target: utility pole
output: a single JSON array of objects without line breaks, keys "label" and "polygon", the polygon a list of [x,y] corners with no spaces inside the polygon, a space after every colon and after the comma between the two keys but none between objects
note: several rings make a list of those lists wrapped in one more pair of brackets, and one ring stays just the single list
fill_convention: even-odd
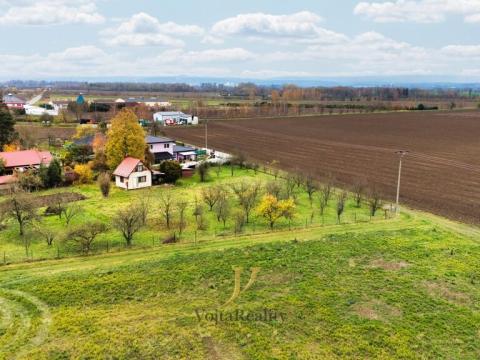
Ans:
[{"label": "utility pole", "polygon": [[205,119],[205,147],[207,154],[208,152],[208,121],[209,120]]},{"label": "utility pole", "polygon": [[402,163],[402,158],[410,152],[406,150],[401,150],[399,151],[394,152],[399,155],[399,164],[398,175],[397,184],[396,203],[396,209],[395,207],[396,214],[399,214],[400,212],[399,201],[400,189],[401,179]]}]

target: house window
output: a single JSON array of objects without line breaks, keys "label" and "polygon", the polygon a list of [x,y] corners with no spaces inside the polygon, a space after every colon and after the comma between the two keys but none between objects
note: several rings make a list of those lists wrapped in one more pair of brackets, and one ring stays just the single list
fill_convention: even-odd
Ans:
[{"label": "house window", "polygon": [[138,164],[137,171],[138,172],[143,172],[144,171],[144,167],[141,163],[139,166]]},{"label": "house window", "polygon": [[118,177],[120,178],[120,182],[123,183],[124,183],[125,180],[124,177]]},{"label": "house window", "polygon": [[147,177],[145,176],[141,176],[143,177],[139,177],[138,180],[139,183],[145,183],[147,181]]},{"label": "house window", "polygon": [[166,144],[164,144],[164,148],[169,148],[170,146],[170,144],[168,143]]},{"label": "house window", "polygon": [[150,150],[153,150],[153,145],[150,145]]}]

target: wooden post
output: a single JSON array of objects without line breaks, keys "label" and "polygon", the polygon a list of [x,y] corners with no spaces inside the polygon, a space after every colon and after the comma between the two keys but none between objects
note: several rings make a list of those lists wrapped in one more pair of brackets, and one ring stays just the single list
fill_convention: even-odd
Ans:
[{"label": "wooden post", "polygon": [[6,253],[4,250],[3,255],[3,262],[5,266],[6,264]]}]

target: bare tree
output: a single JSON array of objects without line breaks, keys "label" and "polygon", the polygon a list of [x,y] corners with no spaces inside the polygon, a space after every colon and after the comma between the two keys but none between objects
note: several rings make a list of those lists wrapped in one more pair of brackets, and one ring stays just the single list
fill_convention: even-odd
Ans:
[{"label": "bare tree", "polygon": [[218,221],[223,223],[224,229],[226,226],[226,221],[228,220],[231,210],[230,204],[227,197],[226,196],[222,196],[217,202],[214,208],[217,217],[217,221]]},{"label": "bare tree", "polygon": [[45,240],[48,246],[51,246],[57,235],[57,233],[52,229],[48,227],[44,224],[38,222],[34,224],[34,228],[36,232],[40,234]]},{"label": "bare tree", "polygon": [[188,202],[184,200],[181,200],[177,202],[178,216],[179,221],[178,222],[178,226],[179,234],[181,235],[187,224],[186,221],[186,210],[188,206]]},{"label": "bare tree", "polygon": [[62,213],[65,219],[66,225],[68,226],[73,219],[74,218],[83,213],[83,208],[77,204],[76,203],[72,203],[67,206],[62,207]]},{"label": "bare tree", "polygon": [[271,169],[271,172],[275,179],[276,181],[279,174],[279,170],[278,168],[279,162],[276,160],[272,160],[272,161],[269,165]]},{"label": "bare tree", "polygon": [[355,203],[355,207],[359,208],[361,207],[361,203],[363,199],[365,191],[366,185],[366,181],[362,179],[355,181],[354,185],[352,187],[353,198]]},{"label": "bare tree", "polygon": [[222,166],[219,164],[218,163],[215,167],[215,171],[217,178],[219,178],[222,170]]},{"label": "bare tree", "polygon": [[326,207],[327,209],[328,202],[323,193],[320,193],[319,196],[319,201],[320,215],[323,217]]},{"label": "bare tree", "polygon": [[134,236],[144,225],[141,209],[139,204],[132,206],[128,206],[127,208],[119,210],[116,215],[113,219],[113,224],[115,228],[121,232],[127,246],[130,247],[132,243]]},{"label": "bare tree", "polygon": [[375,185],[373,185],[370,190],[369,192],[368,199],[368,205],[370,210],[370,214],[373,218],[375,215],[377,210],[381,208],[382,205],[380,193]]},{"label": "bare tree", "polygon": [[160,209],[166,225],[167,229],[170,229],[173,214],[175,206],[175,205],[171,192],[162,192],[160,195]]},{"label": "bare tree", "polygon": [[245,225],[246,221],[246,217],[244,211],[240,210],[236,210],[233,216],[235,224],[235,233],[241,233]]},{"label": "bare tree", "polygon": [[194,215],[197,227],[197,230],[201,230],[204,229],[204,224],[205,220],[204,215],[204,206],[198,202],[198,198],[196,196],[195,199],[193,214]]},{"label": "bare tree", "polygon": [[204,182],[207,180],[209,168],[210,167],[208,162],[204,161],[202,161],[196,168],[196,172],[197,172],[200,178],[200,182]]},{"label": "bare tree", "polygon": [[209,206],[209,210],[212,211],[215,205],[218,201],[223,195],[224,194],[224,190],[219,186],[211,186],[203,189],[202,190],[202,197],[204,202]]},{"label": "bare tree", "polygon": [[304,181],[305,190],[309,198],[310,204],[312,207],[313,197],[314,193],[316,192],[318,188],[316,183],[313,177],[309,175],[309,176],[306,177]]},{"label": "bare tree", "polygon": [[291,198],[295,198],[296,175],[292,174],[288,174],[285,180],[284,187],[284,196],[286,199]]},{"label": "bare tree", "polygon": [[328,203],[333,193],[333,180],[331,179],[327,179],[320,187],[320,196],[323,197],[323,201],[325,202],[325,206],[328,206]]},{"label": "bare tree", "polygon": [[150,204],[151,202],[150,193],[144,194],[146,193],[143,193],[138,202],[138,208],[140,212],[143,225],[146,225],[147,223],[150,210]]},{"label": "bare tree", "polygon": [[275,197],[275,198],[279,198],[282,187],[279,181],[275,180],[270,180],[272,181],[267,182],[265,188],[266,192],[271,195]]},{"label": "bare tree", "polygon": [[18,223],[20,236],[24,236],[26,226],[31,223],[38,218],[35,203],[31,195],[17,187],[12,187],[6,201],[2,204],[4,207],[5,215],[8,217],[14,219]]},{"label": "bare tree", "polygon": [[91,222],[89,223],[85,223],[67,233],[66,238],[68,240],[77,243],[80,247],[81,252],[85,255],[88,255],[90,252],[93,244],[98,235],[107,231],[107,227],[104,223],[98,222]]},{"label": "bare tree", "polygon": [[231,176],[235,175],[234,174],[234,167],[237,166],[242,169],[245,167],[246,159],[245,155],[241,152],[237,152],[230,158]]},{"label": "bare tree", "polygon": [[249,223],[249,220],[251,212],[254,208],[257,202],[260,191],[260,185],[258,182],[248,183],[244,181],[238,184],[232,184],[231,187],[233,191],[237,197],[240,205],[243,209],[246,218],[246,222]]},{"label": "bare tree", "polygon": [[341,216],[343,213],[345,208],[345,204],[347,197],[347,193],[344,191],[342,191],[337,197],[336,211],[337,213],[337,221],[340,225],[341,220]]},{"label": "bare tree", "polygon": [[305,177],[301,170],[297,168],[295,171],[294,177],[294,181],[298,189],[299,188],[305,183]]}]

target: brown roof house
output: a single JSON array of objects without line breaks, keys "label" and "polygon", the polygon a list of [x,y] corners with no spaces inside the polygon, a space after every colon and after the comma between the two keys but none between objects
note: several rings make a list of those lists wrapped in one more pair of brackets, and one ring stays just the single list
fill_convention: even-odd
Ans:
[{"label": "brown roof house", "polygon": [[113,174],[115,177],[115,183],[117,187],[123,188],[127,190],[131,190],[145,188],[152,186],[152,172],[145,165],[141,160],[131,157],[126,157],[115,170]]}]

